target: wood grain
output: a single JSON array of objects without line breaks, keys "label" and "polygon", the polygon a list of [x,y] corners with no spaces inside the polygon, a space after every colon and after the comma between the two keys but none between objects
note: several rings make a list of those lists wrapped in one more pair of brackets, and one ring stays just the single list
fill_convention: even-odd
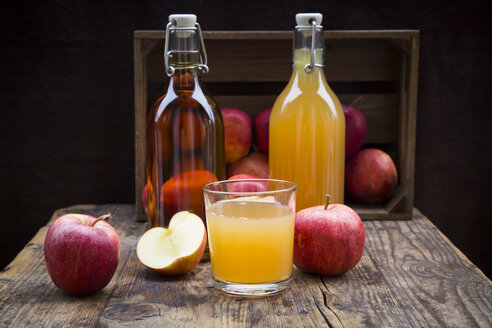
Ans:
[{"label": "wood grain", "polygon": [[[337,39],[341,38],[346,39],[350,38],[357,39],[365,39],[388,38],[397,39],[414,37],[419,35],[419,31],[411,29],[400,29],[396,30],[325,30],[324,35],[325,39]],[[293,39],[293,31],[203,31],[204,39],[279,39]],[[153,39],[163,40],[165,36],[165,31],[153,30],[139,30],[134,32],[134,38]]]},{"label": "wood grain", "polygon": [[366,249],[385,282],[392,292],[393,297],[400,308],[405,308],[405,315],[408,326],[421,327],[489,327],[492,323],[492,291],[491,282],[423,215],[416,210],[412,221],[373,221],[366,225]]},{"label": "wood grain", "polygon": [[135,207],[131,205],[81,205],[56,211],[51,220],[68,212],[87,213],[95,216],[109,212],[113,212],[113,225],[119,234],[122,246],[120,260],[116,273],[109,285],[100,292],[88,297],[75,298],[58,289],[52,283],[44,266],[43,245],[48,225],[42,228],[12,263],[0,273],[0,327],[252,327],[490,327],[492,323],[492,283],[424,216],[417,211],[410,221],[365,221],[366,245],[362,259],[356,267],[344,275],[333,277],[323,277],[303,273],[294,268],[292,287],[286,292],[275,297],[256,299],[234,298],[223,295],[212,289],[210,263],[202,263],[189,274],[176,277],[165,277],[144,268],[137,259],[135,249],[138,238],[147,228],[146,223],[135,222]]},{"label": "wood grain", "polygon": [[[290,77],[292,69],[292,39],[211,39],[206,41],[206,46],[210,73],[203,77],[203,81],[207,82],[224,81],[228,82],[287,81]],[[400,73],[400,52],[390,40],[380,39],[333,39],[327,41],[325,47],[325,75],[332,81],[398,81]],[[163,40],[155,40],[156,45],[153,51],[149,52],[147,59],[147,66],[149,81],[156,82],[167,80],[163,66]]]},{"label": "wood grain", "polygon": [[134,45],[134,69],[135,97],[135,184],[135,202],[136,206],[137,220],[141,221],[145,221],[144,211],[142,201],[141,193],[146,183],[145,179],[146,169],[146,137],[147,105],[147,64],[146,55],[152,48],[144,45],[145,40],[140,39],[136,39]]}]

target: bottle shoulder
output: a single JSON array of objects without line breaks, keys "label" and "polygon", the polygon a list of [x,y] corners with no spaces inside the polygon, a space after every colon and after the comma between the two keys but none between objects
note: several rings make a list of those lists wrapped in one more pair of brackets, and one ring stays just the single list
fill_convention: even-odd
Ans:
[{"label": "bottle shoulder", "polygon": [[340,118],[344,118],[343,109],[338,98],[326,82],[323,76],[317,76],[316,83],[312,83],[315,79],[303,81],[299,76],[294,76],[289,83],[276,100],[273,107],[271,121],[289,119],[295,120],[316,119],[326,118],[330,120],[336,120]]},{"label": "bottle shoulder", "polygon": [[203,92],[201,88],[196,88],[193,90],[169,90],[156,101],[149,116],[150,120],[156,121],[165,116],[167,112],[172,112],[180,110],[191,110],[197,112],[202,112],[206,115],[211,117],[220,115],[220,112],[214,99],[209,95]]},{"label": "bottle shoulder", "polygon": [[326,88],[308,89],[308,90],[295,87],[285,89],[277,98],[274,104],[272,111],[280,111],[285,108],[296,108],[310,106],[326,106],[338,111],[342,111],[341,103],[335,93],[327,86]]}]

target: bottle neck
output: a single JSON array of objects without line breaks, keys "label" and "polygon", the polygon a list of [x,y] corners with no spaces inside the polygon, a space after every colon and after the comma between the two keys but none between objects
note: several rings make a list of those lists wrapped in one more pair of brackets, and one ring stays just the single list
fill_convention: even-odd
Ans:
[{"label": "bottle neck", "polygon": [[[304,72],[304,74],[311,76],[315,73],[319,74],[323,72],[322,67],[316,66],[312,74],[307,73],[305,70],[306,65],[311,64],[312,45],[313,39],[312,35],[313,31],[312,27],[303,26],[301,27],[296,27],[294,36],[293,59],[294,70],[300,73]],[[315,28],[314,33],[314,64],[321,65],[323,64],[324,56],[324,41],[322,28]]]},{"label": "bottle neck", "polygon": [[185,70],[187,74],[191,71],[196,73],[200,59],[200,55],[198,39],[198,34],[196,30],[190,29],[180,30],[176,29],[170,31],[169,38],[169,48],[168,52],[169,60],[169,65],[173,67],[176,71],[181,70]]},{"label": "bottle neck", "polygon": [[[301,89],[318,89],[320,84],[326,84],[322,65],[324,57],[324,47],[323,30],[320,28],[315,28],[314,42],[314,63],[315,65],[312,73],[307,73],[306,68],[311,64],[312,44],[312,27],[306,27],[296,27],[294,36],[293,57],[293,72],[291,82]],[[309,67],[307,70],[310,71]]]},{"label": "bottle neck", "polygon": [[169,60],[169,66],[174,69],[174,73],[171,77],[169,87],[178,90],[194,90],[198,83],[198,71],[200,56],[198,41],[198,36],[196,30],[191,29],[181,30],[176,29],[171,31],[169,37],[169,48],[168,52]]}]

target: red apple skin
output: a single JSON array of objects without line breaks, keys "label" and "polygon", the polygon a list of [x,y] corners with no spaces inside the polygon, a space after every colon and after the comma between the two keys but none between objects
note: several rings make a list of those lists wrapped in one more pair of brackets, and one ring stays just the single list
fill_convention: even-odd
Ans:
[{"label": "red apple skin", "polygon": [[[268,183],[264,181],[246,181],[242,182],[231,183],[229,186],[228,191],[233,192],[262,192],[267,191],[268,187]],[[240,174],[232,176],[227,180],[234,180],[255,179],[259,179],[258,177],[246,174]]]},{"label": "red apple skin", "polygon": [[341,204],[334,204],[328,206],[326,211],[323,206],[316,206],[304,209],[296,213],[295,218],[294,253],[293,262],[301,271],[327,276],[331,276],[343,274],[353,268],[359,261],[363,253],[365,241],[365,230],[362,222],[356,212],[349,207]]},{"label": "red apple skin", "polygon": [[257,137],[257,141],[258,149],[263,153],[268,155],[269,151],[269,124],[272,108],[270,108],[265,110],[258,114],[255,120],[255,124]]},{"label": "red apple skin", "polygon": [[269,173],[268,166],[268,157],[261,153],[257,152],[253,152],[248,156],[230,165],[227,170],[227,176],[230,177],[239,174],[246,174],[254,176],[265,179],[268,178]]},{"label": "red apple skin", "polygon": [[67,214],[59,218],[49,227],[44,244],[45,261],[49,275],[56,286],[76,296],[83,296],[92,294],[102,289],[110,282],[118,265],[120,249],[120,240],[115,230],[111,225],[104,221],[97,222],[94,227],[90,226],[96,218],[88,215],[76,214]]},{"label": "red apple skin", "polygon": [[360,151],[351,159],[346,164],[345,181],[346,189],[349,195],[355,200],[365,204],[373,204],[385,202],[391,195],[397,184],[398,177],[396,168],[390,156],[384,152],[378,149],[365,149]]},{"label": "red apple skin", "polygon": [[225,152],[225,162],[228,164],[233,163],[246,156],[249,152],[251,146],[252,130],[252,121],[249,115],[240,109],[232,108],[225,108],[220,110],[223,116],[224,126]]},{"label": "red apple skin", "polygon": [[348,159],[355,155],[362,145],[366,136],[367,130],[367,126],[366,121],[362,113],[358,110],[350,106],[342,105],[345,116],[346,126],[345,154],[345,158]]}]

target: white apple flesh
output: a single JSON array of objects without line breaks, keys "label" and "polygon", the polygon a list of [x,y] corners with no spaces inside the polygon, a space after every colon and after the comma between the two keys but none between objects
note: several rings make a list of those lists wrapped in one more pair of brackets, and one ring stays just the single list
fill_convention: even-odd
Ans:
[{"label": "white apple flesh", "polygon": [[294,264],[302,271],[321,275],[330,276],[343,274],[353,268],[359,261],[363,252],[365,240],[365,231],[361,220],[356,212],[349,207],[341,204],[332,204],[325,209],[325,206],[316,206],[304,209],[296,213],[295,220],[294,251]]},{"label": "white apple flesh", "polygon": [[44,250],[45,260],[49,275],[56,286],[76,296],[82,296],[92,294],[104,288],[111,280],[118,265],[120,249],[120,239],[112,226],[104,221],[88,215],[76,214],[68,214],[59,218],[49,227],[44,244]]},{"label": "white apple flesh", "polygon": [[185,274],[195,268],[202,258],[205,248],[207,237],[205,226],[201,218],[194,214],[187,211],[182,211],[175,214],[170,221],[168,228],[160,227],[154,227],[145,232],[140,239],[137,245],[137,255],[140,261],[147,267],[162,274],[173,275]]}]

